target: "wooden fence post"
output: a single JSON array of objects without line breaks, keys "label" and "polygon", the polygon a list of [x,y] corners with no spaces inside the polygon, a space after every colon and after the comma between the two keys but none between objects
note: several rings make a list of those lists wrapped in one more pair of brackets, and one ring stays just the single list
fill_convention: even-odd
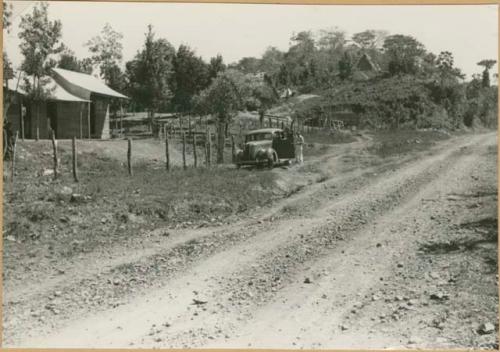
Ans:
[{"label": "wooden fence post", "polygon": [[210,167],[211,163],[211,152],[212,154],[211,147],[211,135],[210,131],[207,131],[206,138],[206,153],[207,159],[206,157],[207,166]]},{"label": "wooden fence post", "polygon": [[119,132],[120,137],[123,137],[124,133],[123,128],[123,116],[124,116],[122,104],[120,101],[120,134]]},{"label": "wooden fence post", "polygon": [[132,159],[132,139],[130,138],[128,138],[128,145],[127,154],[128,172],[131,177],[133,175],[132,168],[131,157]]},{"label": "wooden fence post", "polygon": [[88,135],[88,139],[91,139],[91,126],[90,122],[91,118],[91,102],[89,101],[87,106],[88,108],[87,115],[87,119]]},{"label": "wooden fence post", "polygon": [[169,171],[170,169],[170,162],[169,147],[169,143],[168,136],[169,135],[165,134],[165,145],[166,163],[166,170]]},{"label": "wooden fence post", "polygon": [[58,163],[57,146],[57,142],[55,138],[55,134],[54,130],[52,130],[51,135],[53,150],[53,160],[54,166],[53,164],[54,172],[54,180],[57,179],[58,175]]},{"label": "wooden fence post", "polygon": [[195,169],[197,166],[197,150],[196,146],[197,138],[196,134],[193,134],[193,141],[192,145],[193,149],[194,165]]},{"label": "wooden fence post", "polygon": [[234,164],[236,155],[236,150],[234,138],[234,135],[231,135],[231,139],[232,161]]},{"label": "wooden fence post", "polygon": [[182,154],[183,164],[183,168],[185,171],[187,167],[186,162],[186,139],[185,132],[182,132]]},{"label": "wooden fence post", "polygon": [[76,182],[78,182],[77,167],[77,154],[76,137],[74,136],[72,140],[72,168],[74,180]]},{"label": "wooden fence post", "polygon": [[16,150],[18,138],[18,132],[17,130],[13,140],[11,160],[11,180],[12,184],[14,182],[15,172],[15,166]]},{"label": "wooden fence post", "polygon": [[26,112],[27,111],[23,110],[22,99],[21,101],[21,134],[21,138],[24,142],[25,138],[25,125],[24,121],[26,113]]}]

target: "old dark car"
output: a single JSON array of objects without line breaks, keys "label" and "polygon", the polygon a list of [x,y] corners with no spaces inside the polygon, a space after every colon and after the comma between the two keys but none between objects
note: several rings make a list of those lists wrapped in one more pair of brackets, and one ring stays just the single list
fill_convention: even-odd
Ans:
[{"label": "old dark car", "polygon": [[248,165],[265,165],[271,168],[278,165],[289,164],[295,157],[295,153],[293,137],[293,132],[275,128],[267,128],[248,132],[245,136],[245,140],[243,148],[236,151],[235,160],[237,167]]}]

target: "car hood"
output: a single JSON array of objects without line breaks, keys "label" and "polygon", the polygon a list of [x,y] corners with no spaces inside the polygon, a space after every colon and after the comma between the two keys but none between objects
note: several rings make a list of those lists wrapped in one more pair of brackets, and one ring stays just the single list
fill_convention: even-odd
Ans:
[{"label": "car hood", "polygon": [[255,148],[256,147],[267,147],[272,145],[272,141],[270,140],[261,140],[259,141],[255,141],[247,142],[246,145],[251,146]]}]

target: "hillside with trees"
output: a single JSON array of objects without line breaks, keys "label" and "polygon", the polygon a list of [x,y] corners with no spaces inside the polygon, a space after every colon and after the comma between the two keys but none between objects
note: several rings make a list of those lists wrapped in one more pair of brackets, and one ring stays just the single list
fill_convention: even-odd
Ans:
[{"label": "hillside with trees", "polygon": [[[286,91],[296,94],[313,94],[318,96],[293,107],[292,116],[307,124],[319,125],[329,119],[341,119],[348,114],[356,116],[356,123],[359,127],[382,128],[441,128],[452,129],[476,126],[496,127],[497,115],[497,85],[493,84],[492,69],[497,61],[487,58],[478,62],[478,73],[468,80],[454,63],[453,53],[446,51],[432,53],[415,37],[378,30],[367,30],[350,35],[339,28],[293,33],[288,50],[282,51],[274,47],[268,47],[260,57],[245,57],[234,63],[226,64],[222,54],[205,61],[186,43],[176,48],[165,38],[158,36],[151,25],[145,29],[143,45],[131,60],[123,62],[123,35],[106,24],[100,33],[83,43],[89,50],[89,57],[78,58],[71,49],[59,43],[63,29],[60,21],[50,22],[47,18],[48,4],[40,3],[22,20],[21,27],[25,29],[19,34],[24,43],[21,48],[25,59],[21,68],[35,77],[35,86],[28,88],[33,100],[43,99],[41,80],[50,67],[57,66],[72,70],[99,75],[110,87],[132,97],[126,109],[132,112],[147,111],[152,128],[157,112],[172,112],[183,115],[196,114],[211,114],[224,122],[220,129],[227,129],[227,124],[233,121],[239,110],[255,111],[262,122],[267,111],[282,104],[281,92]],[[8,56],[4,52],[4,78],[12,77]],[[8,6],[4,16],[4,27],[9,28],[9,11]],[[44,55],[35,57],[33,53],[39,49]],[[44,38],[30,38],[39,32]],[[111,108],[116,112],[120,106],[116,105]],[[37,32],[37,26],[44,29]]]}]

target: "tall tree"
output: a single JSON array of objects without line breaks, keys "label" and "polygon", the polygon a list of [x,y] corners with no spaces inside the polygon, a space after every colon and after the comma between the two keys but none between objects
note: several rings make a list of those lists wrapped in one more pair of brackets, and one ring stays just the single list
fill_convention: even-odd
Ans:
[{"label": "tall tree", "polygon": [[100,35],[94,37],[85,43],[92,55],[91,57],[93,64],[99,67],[101,78],[103,78],[107,84],[109,84],[115,71],[117,66],[121,63],[122,57],[123,46],[121,42],[123,38],[122,34],[116,31],[107,23],[102,30]]},{"label": "tall tree", "polygon": [[10,3],[6,3],[4,0],[3,3],[3,29],[7,31],[9,34],[12,23],[12,4]]},{"label": "tall tree", "polygon": [[224,71],[226,70],[226,66],[224,63],[223,57],[219,54],[217,56],[210,59],[208,70],[209,72],[209,76],[210,80],[213,80],[219,73]]},{"label": "tall tree", "polygon": [[385,40],[383,46],[386,55],[388,59],[388,67],[390,74],[394,75],[401,74],[416,74],[418,71],[418,61],[425,53],[425,47],[413,37],[404,35],[397,34],[389,36]]},{"label": "tall tree", "polygon": [[[3,51],[3,83],[6,88],[3,93],[3,121],[6,121],[7,112],[11,103],[13,98],[9,91],[8,83],[10,79],[14,78],[14,72],[11,61],[8,57],[7,52]],[[3,30],[9,32],[12,24],[11,20],[12,14],[12,4],[3,1]]]},{"label": "tall tree", "polygon": [[259,115],[259,119],[261,127],[262,127],[264,119],[265,114],[268,109],[272,107],[272,105],[276,103],[279,98],[276,93],[272,86],[268,83],[264,81],[255,87],[252,92],[252,96],[256,99],[257,103],[257,108]]},{"label": "tall tree", "polygon": [[197,109],[200,113],[207,114],[211,114],[216,117],[218,138],[217,141],[217,163],[224,163],[224,144],[226,127],[232,120],[237,111],[243,107],[243,101],[236,82],[232,79],[230,73],[226,72],[220,74],[214,79],[209,87],[202,91],[196,99],[197,105]]},{"label": "tall tree", "polygon": [[367,30],[362,32],[357,33],[352,36],[352,40],[356,43],[362,48],[364,49],[375,48],[377,36],[374,30]]},{"label": "tall tree", "polygon": [[266,73],[274,81],[275,81],[280,71],[280,69],[284,62],[284,53],[275,47],[268,47],[262,56],[260,63],[260,69]]},{"label": "tall tree", "polygon": [[343,80],[350,78],[353,72],[354,62],[352,56],[349,52],[346,51],[341,58],[338,63],[338,69],[339,77]]},{"label": "tall tree", "polygon": [[150,118],[150,124],[152,129],[154,126],[154,114],[160,110],[168,107],[173,95],[175,81],[174,78],[174,68],[175,48],[165,39],[155,39],[155,34],[151,25],[149,25],[146,35],[144,45],[141,51],[137,53],[134,59],[126,64],[127,73],[130,93],[135,101],[148,110]]},{"label": "tall tree", "polygon": [[280,78],[281,83],[288,85],[303,85],[314,76],[316,47],[312,33],[309,31],[302,31],[292,36],[291,41],[291,46],[285,56],[285,62],[281,69]]},{"label": "tall tree", "polygon": [[241,59],[240,59],[237,64],[230,66],[237,69],[243,72],[244,73],[252,73],[254,74],[259,72],[260,68],[261,60],[257,58],[253,57],[245,57]]},{"label": "tall tree", "polygon": [[180,45],[177,51],[174,61],[174,71],[176,86],[173,99],[174,105],[177,111],[184,112],[188,112],[192,110],[193,106],[192,98],[209,85],[209,78],[208,65],[203,61],[201,57],[196,56],[194,51],[185,45]]},{"label": "tall tree", "polygon": [[454,61],[453,54],[448,51],[443,51],[437,56],[436,63],[436,72],[437,76],[434,81],[430,86],[431,90],[431,98],[445,109],[449,116],[453,126],[457,128],[462,120],[461,117],[462,113],[461,108],[464,101],[466,92],[463,85],[461,84],[461,80],[464,76],[458,68],[454,67]]},{"label": "tall tree", "polygon": [[484,69],[482,75],[482,83],[483,87],[489,87],[490,85],[490,77],[489,70],[495,65],[497,61],[495,60],[489,59],[485,59],[477,63],[477,65],[484,67]]},{"label": "tall tree", "polygon": [[39,116],[39,110],[41,102],[45,101],[50,94],[50,90],[47,87],[47,80],[43,77],[48,74],[48,70],[55,64],[52,55],[60,53],[64,47],[60,42],[62,26],[60,21],[50,21],[48,18],[48,3],[41,2],[34,6],[31,14],[24,15],[21,19],[19,37],[21,40],[20,49],[24,58],[20,67],[32,80],[25,80],[25,89],[28,94],[28,98],[33,101],[36,109],[36,138],[39,139],[39,129],[40,125]]},{"label": "tall tree", "polygon": [[90,58],[79,60],[71,49],[65,48],[61,54],[57,63],[57,66],[60,68],[78,72],[90,74],[92,73],[92,63]]}]

